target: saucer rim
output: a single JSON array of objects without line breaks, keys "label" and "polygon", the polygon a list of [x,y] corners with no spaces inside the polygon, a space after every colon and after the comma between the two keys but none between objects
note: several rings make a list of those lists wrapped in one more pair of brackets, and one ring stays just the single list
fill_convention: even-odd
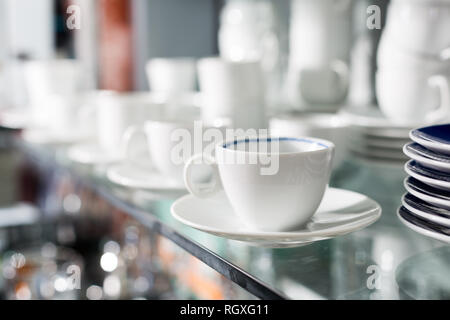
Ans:
[{"label": "saucer rim", "polygon": [[415,143],[408,143],[403,147],[403,151],[405,155],[411,159],[416,161],[426,167],[430,165],[430,169],[439,170],[446,170],[446,172],[450,173],[450,163],[447,163],[432,159],[428,158],[408,149],[408,145],[409,146]]},{"label": "saucer rim", "polygon": [[170,210],[173,217],[178,221],[192,228],[227,238],[233,237],[234,239],[246,237],[257,238],[264,238],[265,241],[269,240],[282,241],[288,243],[293,239],[286,241],[279,238],[295,238],[297,242],[302,239],[307,240],[315,237],[328,239],[336,236],[345,234],[365,228],[375,222],[381,217],[382,211],[382,207],[374,200],[360,193],[340,188],[327,188],[331,191],[344,191],[355,194],[365,196],[369,202],[373,203],[373,208],[369,210],[363,218],[344,224],[345,228],[343,230],[343,225],[332,227],[319,231],[308,231],[304,229],[296,232],[294,231],[285,231],[275,232],[253,230],[249,230],[245,233],[241,232],[226,231],[226,232],[212,228],[198,225],[181,217],[175,212],[175,208],[181,203],[189,199],[197,199],[196,197],[190,194],[184,196],[176,200],[172,205]]},{"label": "saucer rim", "polygon": [[406,227],[415,232],[424,236],[426,236],[435,240],[441,241],[445,243],[450,243],[450,236],[447,236],[440,233],[423,228],[408,221],[401,216],[400,211],[403,206],[400,206],[397,210],[397,216],[401,223],[405,225]]},{"label": "saucer rim", "polygon": [[[448,200],[442,199],[425,194],[417,190],[415,190],[409,185],[408,180],[410,177],[406,177],[408,178],[405,178],[403,184],[407,192],[419,198],[421,198],[425,201],[429,202],[437,206],[443,206],[450,210],[450,200]],[[415,178],[413,177],[411,175],[411,178]]]},{"label": "saucer rim", "polygon": [[[29,143],[42,145],[55,144],[80,144],[89,140],[93,137],[89,134],[80,132],[60,135],[54,132],[52,132],[43,128],[27,128],[23,130],[22,137],[25,141]],[[29,137],[35,134],[38,134],[39,139],[35,140]]]},{"label": "saucer rim", "polygon": [[[83,148],[86,148],[90,146],[95,146],[96,148],[97,146],[96,151],[100,151],[101,150],[98,144],[94,142],[90,141],[92,142],[82,142],[75,144],[71,145],[67,150],[66,152],[68,159],[72,161],[80,164],[89,165],[109,164],[118,162],[124,159],[123,158],[119,156],[109,157],[107,160],[105,156],[104,158],[103,156],[102,161],[88,160],[87,161],[85,157],[74,156],[74,154],[79,154],[79,150],[83,150]],[[74,149],[78,151],[78,152],[75,153]],[[110,154],[106,156],[110,156],[112,154]]]},{"label": "saucer rim", "polygon": [[416,161],[414,160],[410,160],[404,165],[404,169],[407,174],[420,181],[424,183],[432,186],[438,188],[443,188],[446,190],[450,190],[450,182],[448,182],[427,177],[415,172],[410,169],[409,169],[408,165],[413,161]]},{"label": "saucer rim", "polygon": [[[406,193],[402,196],[401,200],[402,206],[404,206],[407,210],[416,215],[424,219],[437,224],[450,228],[450,212],[447,217],[439,216],[437,214],[429,212],[426,212],[417,208],[412,207],[406,200],[406,195],[407,197],[408,193]],[[410,194],[413,196],[415,195]],[[414,203],[414,200],[410,200],[413,201]]]},{"label": "saucer rim", "polygon": [[429,139],[431,140],[428,140],[416,134],[423,128],[419,128],[419,129],[412,130],[409,134],[410,138],[415,142],[421,145],[434,151],[437,150],[449,156],[450,152],[450,143],[445,143],[440,141]]},{"label": "saucer rim", "polygon": [[[129,188],[142,190],[155,191],[187,191],[185,185],[181,183],[178,185],[173,185],[169,187],[164,187],[160,185],[156,186],[155,185],[151,186],[147,185],[129,183],[125,182],[119,178],[119,179],[114,178],[114,171],[124,167],[130,166],[124,163],[117,163],[109,165],[106,171],[106,177],[108,181],[117,185]],[[150,171],[163,177],[165,176],[153,170]],[[143,171],[149,169],[142,169]]]}]

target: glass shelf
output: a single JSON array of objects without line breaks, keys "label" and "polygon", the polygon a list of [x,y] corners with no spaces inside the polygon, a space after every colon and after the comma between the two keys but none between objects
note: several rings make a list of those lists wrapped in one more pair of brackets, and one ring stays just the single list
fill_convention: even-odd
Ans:
[{"label": "glass shelf", "polygon": [[[15,145],[39,166],[45,170],[64,170],[74,179],[96,192],[117,208],[127,213],[147,227],[173,242],[255,296],[262,299],[399,299],[449,297],[450,289],[445,272],[450,266],[449,252],[444,244],[417,234],[402,225],[395,215],[404,189],[402,184],[405,176],[402,163],[380,163],[349,156],[345,164],[332,178],[331,185],[363,193],[379,202],[383,209],[383,214],[379,221],[367,228],[351,234],[301,247],[285,249],[274,249],[255,247],[242,242],[228,240],[195,230],[176,221],[170,214],[171,204],[181,195],[171,194],[153,194],[140,190],[127,189],[111,184],[105,177],[105,167],[95,167],[83,166],[72,163],[65,157],[65,148],[30,145],[19,139],[15,139]],[[433,280],[423,285],[423,278],[415,275],[426,272]]]}]

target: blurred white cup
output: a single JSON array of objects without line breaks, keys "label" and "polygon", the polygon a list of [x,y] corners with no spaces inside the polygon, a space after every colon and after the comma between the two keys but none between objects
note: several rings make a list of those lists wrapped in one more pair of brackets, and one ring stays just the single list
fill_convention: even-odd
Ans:
[{"label": "blurred white cup", "polygon": [[333,60],[338,59],[346,61],[349,57],[352,40],[351,16],[352,12],[351,8],[352,0],[292,0],[291,6],[290,47],[290,65],[294,68],[314,68],[326,66]]},{"label": "blurred white cup", "polygon": [[445,0],[430,0],[426,1],[420,0],[392,0],[389,6],[388,13],[385,27],[383,32],[393,38],[396,43],[401,47],[413,52],[420,52],[433,55],[438,53],[444,49],[450,47],[450,2]]},{"label": "blurred white cup", "polygon": [[48,126],[45,128],[54,134],[64,136],[74,134],[86,137],[93,137],[95,133],[95,96],[91,93],[78,93],[80,94],[68,95],[50,95],[47,100],[47,105],[49,113],[48,118]]},{"label": "blurred white cup", "polygon": [[221,58],[212,57],[201,59],[198,63],[198,71],[202,102],[202,115],[204,122],[208,125],[216,126],[224,124],[218,122],[223,121],[235,128],[248,129],[257,129],[264,128],[266,123],[265,114],[265,108],[264,79],[261,66],[258,61],[234,62],[225,60]]},{"label": "blurred white cup", "polygon": [[97,100],[97,136],[99,147],[108,152],[115,153],[119,153],[124,133],[130,126],[144,124],[147,120],[158,119],[162,116],[164,105],[155,102],[153,96],[149,93],[123,93],[108,91],[98,92]]},{"label": "blurred white cup", "polygon": [[432,75],[412,69],[405,68],[389,69],[381,69],[377,72],[376,79],[376,91],[379,104],[381,110],[387,118],[396,123],[405,125],[424,124],[450,120],[450,92],[449,79],[447,75]]},{"label": "blurred white cup", "polygon": [[441,74],[450,74],[450,54],[449,56],[450,46],[441,51],[437,51],[434,55],[428,55],[410,51],[401,46],[394,38],[387,33],[383,33],[380,42],[377,54],[377,62],[379,69],[386,69],[390,68],[395,69],[403,68],[416,70],[418,72],[426,72],[429,74],[443,73]]},{"label": "blurred white cup", "polygon": [[195,59],[189,58],[156,58],[148,61],[146,68],[147,76],[151,91],[176,98],[177,96],[194,91],[196,86],[196,63]]},{"label": "blurred white cup", "polygon": [[286,137],[300,137],[304,136],[309,137],[314,137],[330,141],[335,144],[335,156],[333,164],[333,168],[335,169],[341,166],[346,157],[348,148],[348,140],[349,122],[340,115],[328,113],[316,113],[297,112],[293,113],[288,113],[276,116],[270,119],[269,124],[270,134],[274,136]]},{"label": "blurred white cup", "polygon": [[289,104],[296,106],[302,101],[308,104],[337,104],[343,101],[347,96],[349,83],[349,74],[348,67],[352,42],[351,14],[352,0],[292,0],[291,5],[291,12],[289,68],[286,81],[285,93]]},{"label": "blurred white cup", "polygon": [[303,98],[307,103],[314,104],[330,104],[339,103],[345,100],[348,91],[349,77],[349,70],[347,65],[344,61],[336,60],[331,63],[329,67],[315,68],[306,68],[300,71],[300,92]]},{"label": "blurred white cup", "polygon": [[[149,156],[147,163],[147,167],[152,167],[162,174],[179,183],[183,183],[183,170],[186,162],[195,154],[204,152],[209,144],[211,151],[216,143],[222,140],[225,134],[225,127],[217,128],[202,127],[201,122],[195,123],[193,119],[174,117],[164,117],[161,119],[148,121],[143,124],[129,127],[124,134],[122,142],[126,157],[133,162],[134,158],[130,151],[130,147],[137,137],[142,136],[146,139],[146,152]],[[196,175],[196,180],[203,180],[209,176],[209,171],[200,167]],[[204,141],[204,130],[208,130],[208,141]]]},{"label": "blurred white cup", "polygon": [[45,127],[49,125],[49,111],[47,100],[51,95],[72,96],[79,92],[82,87],[83,69],[81,63],[75,60],[63,59],[58,60],[39,60],[26,62],[24,66],[24,74],[32,120],[34,124],[41,127]]}]

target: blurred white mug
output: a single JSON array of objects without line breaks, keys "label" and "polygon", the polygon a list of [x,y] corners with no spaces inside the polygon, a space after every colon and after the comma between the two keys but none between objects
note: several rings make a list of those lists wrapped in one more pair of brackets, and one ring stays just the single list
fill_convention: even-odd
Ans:
[{"label": "blurred white mug", "polygon": [[39,60],[26,62],[24,66],[25,81],[27,89],[32,120],[34,124],[41,127],[45,127],[49,125],[49,119],[50,111],[48,107],[47,100],[51,95],[61,95],[72,96],[78,92],[82,87],[83,68],[79,61],[67,59],[57,59],[55,60]]},{"label": "blurred white mug", "polygon": [[376,77],[376,88],[377,96],[380,108],[387,118],[396,123],[409,125],[433,123],[448,120],[450,119],[450,88],[448,76],[442,75],[429,75],[425,73],[417,72],[417,70],[403,69],[378,70]]},{"label": "blurred white mug", "polygon": [[151,91],[162,94],[169,97],[176,97],[180,95],[194,91],[196,86],[196,61],[191,58],[155,58],[147,62],[146,69],[147,75]]},{"label": "blurred white mug", "polygon": [[150,93],[123,93],[108,91],[103,91],[98,94],[97,101],[97,136],[99,147],[105,151],[117,154],[121,152],[120,148],[122,143],[122,139],[125,132],[130,126],[143,124],[148,120],[161,118],[163,105],[155,103],[154,99]]},{"label": "blurred white mug", "polygon": [[235,128],[248,129],[257,129],[264,128],[266,123],[265,116],[264,80],[261,66],[258,61],[235,62],[229,61],[219,58],[214,57],[201,59],[198,63],[199,82],[200,86],[202,101],[202,113],[203,119],[207,125],[215,126],[224,124],[216,121],[223,121]]}]

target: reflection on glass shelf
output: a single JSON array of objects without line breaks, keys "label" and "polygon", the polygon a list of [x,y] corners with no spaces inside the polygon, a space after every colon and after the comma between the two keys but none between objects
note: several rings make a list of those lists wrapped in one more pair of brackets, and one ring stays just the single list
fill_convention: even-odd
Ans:
[{"label": "reflection on glass shelf", "polygon": [[415,299],[450,300],[450,278],[447,276],[450,268],[450,247],[442,247],[415,255],[402,262],[398,267],[396,273],[396,280],[403,299]]},{"label": "reflection on glass shelf", "polygon": [[[383,215],[376,223],[363,230],[333,239],[321,241],[301,247],[284,249],[272,249],[252,246],[245,242],[234,241],[208,234],[188,227],[176,221],[170,213],[170,207],[179,195],[169,194],[152,194],[141,190],[118,187],[107,181],[103,170],[87,166],[76,166],[64,158],[64,152],[60,152],[56,162],[71,170],[75,176],[82,180],[91,181],[91,187],[102,187],[108,200],[117,204],[127,204],[138,208],[141,213],[133,215],[142,225],[157,229],[164,240],[160,241],[162,247],[177,247],[166,252],[176,252],[175,256],[194,256],[259,298],[282,297],[293,299],[399,299],[424,297],[425,289],[420,292],[418,282],[410,282],[412,272],[405,273],[405,265],[414,257],[408,270],[417,265],[420,270],[422,264],[424,270],[427,257],[422,258],[420,254],[440,246],[440,243],[419,235],[404,227],[398,220],[395,214],[404,191],[403,182],[405,175],[402,168],[403,163],[387,163],[363,160],[354,156],[348,158],[342,168],[334,174],[330,185],[362,193],[379,202],[383,209]],[[445,274],[436,272],[431,280],[425,284],[427,297],[442,297]],[[35,157],[44,158],[50,154],[49,149],[32,148]],[[210,268],[204,269],[195,264],[196,274],[209,273]],[[25,150],[29,149],[30,145],[25,145]],[[148,221],[156,221],[156,226]],[[192,280],[188,277],[186,283]],[[177,265],[169,262],[168,265]]]}]

